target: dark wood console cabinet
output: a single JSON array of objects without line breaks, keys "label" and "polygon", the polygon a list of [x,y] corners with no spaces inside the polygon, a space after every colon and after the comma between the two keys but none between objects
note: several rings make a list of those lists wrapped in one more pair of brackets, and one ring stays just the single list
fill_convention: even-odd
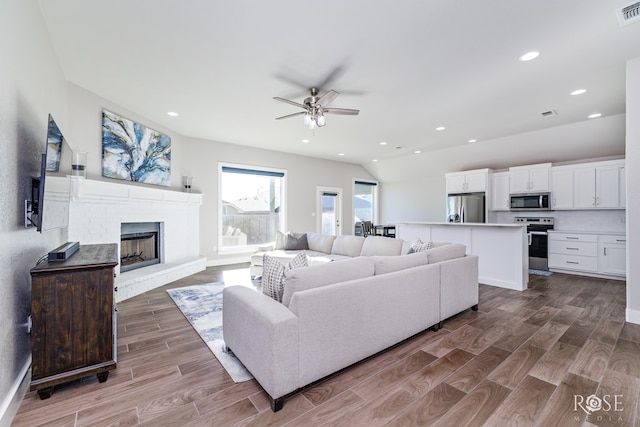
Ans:
[{"label": "dark wood console cabinet", "polygon": [[41,400],[50,397],[55,385],[96,374],[100,383],[106,381],[110,370],[116,368],[114,276],[114,269],[117,264],[117,244],[100,244],[96,245],[81,245],[78,251],[65,261],[45,261],[31,269],[32,287],[32,304],[31,308],[32,324],[31,338],[32,342],[32,373],[31,390],[37,390]]}]

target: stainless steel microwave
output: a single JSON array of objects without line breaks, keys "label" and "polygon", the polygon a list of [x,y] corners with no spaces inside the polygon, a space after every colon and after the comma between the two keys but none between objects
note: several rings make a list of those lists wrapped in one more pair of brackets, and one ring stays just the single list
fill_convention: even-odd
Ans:
[{"label": "stainless steel microwave", "polygon": [[510,210],[516,211],[533,210],[550,210],[550,193],[530,193],[528,194],[510,194]]}]

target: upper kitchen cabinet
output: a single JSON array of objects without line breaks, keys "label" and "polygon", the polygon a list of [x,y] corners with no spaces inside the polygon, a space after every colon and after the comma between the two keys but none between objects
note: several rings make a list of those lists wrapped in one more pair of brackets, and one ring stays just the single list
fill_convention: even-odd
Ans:
[{"label": "upper kitchen cabinet", "polygon": [[510,193],[513,194],[526,193],[549,192],[550,188],[551,163],[540,164],[514,167],[509,168],[510,178]]},{"label": "upper kitchen cabinet", "polygon": [[447,194],[478,192],[486,192],[488,184],[489,169],[478,169],[480,170],[475,170],[452,173],[446,173],[446,190]]},{"label": "upper kitchen cabinet", "polygon": [[509,192],[510,190],[509,186],[510,172],[498,172],[490,174],[491,194],[491,210],[496,211],[506,211],[510,210],[510,196]]},{"label": "upper kitchen cabinet", "polygon": [[621,177],[621,171],[624,176],[624,160],[617,161],[608,161],[581,165],[574,170],[574,209],[617,209],[624,208],[626,202],[620,198],[621,193],[620,188],[625,186],[625,182]]},{"label": "upper kitchen cabinet", "polygon": [[567,209],[573,209],[574,187],[574,166],[556,166],[552,168],[552,173],[551,208],[556,210]]}]

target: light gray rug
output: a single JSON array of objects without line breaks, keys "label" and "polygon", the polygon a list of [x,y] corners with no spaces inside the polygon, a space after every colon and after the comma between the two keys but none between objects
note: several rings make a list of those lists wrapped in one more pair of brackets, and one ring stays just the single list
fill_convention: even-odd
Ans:
[{"label": "light gray rug", "polygon": [[224,283],[211,283],[172,289],[168,289],[167,292],[190,323],[236,383],[249,380],[253,377],[233,354],[224,351],[224,346],[222,324],[222,292],[224,287]]}]

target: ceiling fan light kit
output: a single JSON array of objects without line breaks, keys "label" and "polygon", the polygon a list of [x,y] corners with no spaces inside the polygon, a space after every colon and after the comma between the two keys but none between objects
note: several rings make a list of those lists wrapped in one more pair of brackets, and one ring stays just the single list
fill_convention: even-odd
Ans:
[{"label": "ceiling fan light kit", "polygon": [[331,90],[318,98],[319,90],[313,86],[310,90],[310,96],[304,99],[303,104],[279,97],[274,97],[273,99],[296,106],[306,111],[286,115],[275,118],[278,120],[292,117],[300,115],[304,115],[303,122],[307,126],[312,130],[316,127],[321,127],[325,126],[326,122],[325,114],[355,115],[359,115],[359,110],[339,108],[327,108],[327,105],[333,101],[339,94],[336,90]]}]

